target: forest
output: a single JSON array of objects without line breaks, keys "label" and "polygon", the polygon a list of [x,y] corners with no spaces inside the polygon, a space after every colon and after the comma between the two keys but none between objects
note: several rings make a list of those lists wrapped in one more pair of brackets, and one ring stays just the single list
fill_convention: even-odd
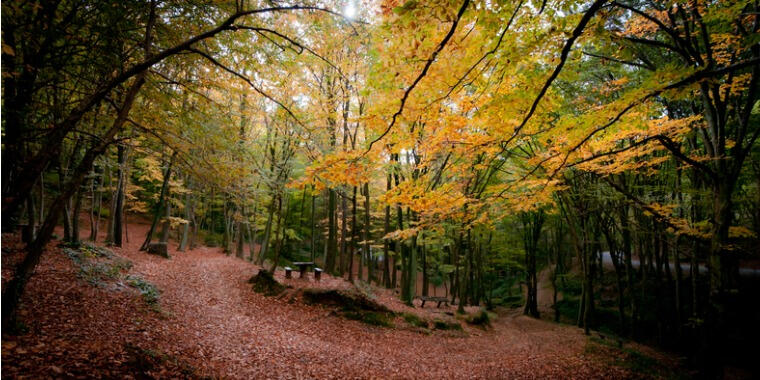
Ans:
[{"label": "forest", "polygon": [[760,2],[753,0],[388,0],[8,0],[2,2],[2,371],[10,378],[753,378],[760,376],[760,144]]}]

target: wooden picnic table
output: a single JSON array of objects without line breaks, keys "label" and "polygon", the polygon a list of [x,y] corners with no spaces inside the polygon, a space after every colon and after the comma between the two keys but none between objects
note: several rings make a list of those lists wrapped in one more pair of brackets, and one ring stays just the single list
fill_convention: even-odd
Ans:
[{"label": "wooden picnic table", "polygon": [[306,272],[310,266],[314,266],[316,264],[313,262],[293,262],[293,265],[299,268],[300,275],[299,278],[303,278]]},{"label": "wooden picnic table", "polygon": [[425,302],[428,301],[433,302],[437,302],[437,307],[440,308],[442,303],[444,303],[448,306],[449,302],[448,298],[444,297],[436,297],[424,296],[420,296],[416,298],[419,298],[422,302],[420,307],[424,308]]}]

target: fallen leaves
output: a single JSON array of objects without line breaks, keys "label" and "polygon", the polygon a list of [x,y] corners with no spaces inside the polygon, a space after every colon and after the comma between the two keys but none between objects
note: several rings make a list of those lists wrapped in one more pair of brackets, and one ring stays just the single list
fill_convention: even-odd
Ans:
[{"label": "fallen leaves", "polygon": [[[465,327],[465,332],[434,332],[428,335],[413,329],[375,327],[340,317],[318,305],[306,305],[300,299],[268,297],[253,292],[246,280],[259,269],[255,265],[223,254],[217,249],[203,247],[187,252],[171,252],[173,259],[167,260],[137,251],[137,241],[113,252],[135,263],[129,274],[140,275],[162,291],[158,302],[163,313],[154,313],[143,306],[138,294],[129,288],[96,287],[78,278],[70,259],[54,247],[46,253],[27,290],[22,307],[29,333],[17,336],[3,335],[2,370],[9,378],[25,376],[39,378],[61,377],[176,378],[207,376],[233,378],[570,378],[628,377],[630,373],[583,354],[587,340],[578,329],[514,315],[502,316],[493,322],[493,328],[485,332]],[[448,309],[412,308],[399,302],[392,292],[373,288],[377,301],[397,312],[410,312],[429,319],[448,317]],[[274,278],[293,287],[347,288],[354,286],[341,279],[325,275],[319,284],[310,278],[285,280],[279,271]],[[130,225],[129,230],[138,237],[144,226]],[[3,282],[10,262],[3,254]]]}]

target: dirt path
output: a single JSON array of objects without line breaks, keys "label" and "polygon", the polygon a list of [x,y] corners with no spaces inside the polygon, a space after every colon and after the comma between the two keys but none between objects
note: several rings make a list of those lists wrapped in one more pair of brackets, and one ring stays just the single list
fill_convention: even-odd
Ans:
[{"label": "dirt path", "polygon": [[491,331],[473,329],[462,335],[425,335],[415,331],[373,327],[335,316],[325,309],[262,296],[251,291],[246,280],[259,269],[252,264],[224,255],[213,249],[201,248],[187,253],[174,253],[170,261],[134,252],[125,253],[136,263],[133,272],[142,274],[162,290],[161,306],[170,313],[177,329],[177,350],[205,371],[235,378],[269,377],[398,377],[460,378],[471,377],[482,378],[571,376],[583,378],[612,374],[609,369],[591,363],[583,354],[586,338],[575,328],[551,324],[522,317],[505,317],[496,321]]},{"label": "dirt path", "polygon": [[[34,275],[27,297],[25,314],[32,333],[19,338],[3,336],[3,372],[18,376],[31,368],[19,370],[16,366],[28,350],[19,351],[22,347],[39,346],[42,335],[47,343],[36,354],[53,369],[42,368],[37,374],[92,373],[74,371],[70,358],[59,358],[61,346],[69,345],[68,351],[85,351],[77,368],[115,363],[117,373],[125,368],[128,354],[124,347],[134,345],[160,353],[194,368],[193,377],[199,374],[227,378],[582,378],[622,378],[630,375],[622,369],[607,365],[609,360],[586,353],[587,339],[579,329],[514,315],[505,315],[495,320],[491,329],[466,328],[464,333],[433,332],[429,335],[397,323],[398,328],[375,327],[334,315],[330,310],[296,301],[266,297],[253,292],[247,281],[258,269],[254,264],[222,254],[219,249],[201,248],[183,253],[170,249],[172,258],[168,260],[136,251],[138,241],[114,252],[134,262],[129,274],[140,275],[160,289],[160,313],[134,307],[139,298],[132,295],[93,287],[75,278],[69,259],[56,248],[47,254],[38,271],[67,272],[52,285],[44,285],[50,278]],[[71,346],[71,336],[93,347]],[[163,371],[150,375],[171,378],[179,374]],[[323,283],[343,281],[327,277]],[[140,228],[129,227],[139,235]],[[85,330],[79,324],[90,325]],[[11,339],[12,346],[5,345]]]}]

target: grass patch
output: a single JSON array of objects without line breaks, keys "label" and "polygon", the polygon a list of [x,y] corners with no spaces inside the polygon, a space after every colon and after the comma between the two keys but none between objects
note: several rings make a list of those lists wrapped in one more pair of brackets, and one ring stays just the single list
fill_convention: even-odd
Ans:
[{"label": "grass patch", "polygon": [[402,316],[405,321],[409,324],[415,327],[424,328],[429,328],[429,322],[426,320],[421,318],[414,314],[410,313],[403,313]]},{"label": "grass patch", "polygon": [[627,347],[619,348],[616,341],[609,339],[603,339],[596,337],[589,337],[586,345],[584,348],[584,353],[607,360],[612,365],[627,369],[640,378],[685,379],[686,377],[673,369],[664,365],[657,360],[633,348]]},{"label": "grass patch", "polygon": [[87,242],[84,243],[66,246],[63,251],[75,264],[79,268],[78,277],[93,285],[104,285],[105,282],[118,279],[121,275],[132,267],[132,262],[114,255],[113,252],[106,248],[97,246]]},{"label": "grass patch", "polygon": [[134,371],[139,374],[138,378],[154,378],[150,373],[158,370],[163,366],[180,373],[188,378],[197,378],[208,379],[208,377],[201,377],[197,372],[196,368],[182,361],[171,355],[152,349],[145,349],[129,344],[125,348],[131,358],[127,364],[131,366]]},{"label": "grass patch", "polygon": [[385,313],[377,312],[366,311],[350,310],[343,310],[341,313],[345,318],[362,322],[370,325],[384,327],[392,327],[394,326],[391,320],[391,316]]},{"label": "grass patch", "polygon": [[392,319],[396,315],[383,305],[378,303],[368,295],[359,290],[351,291],[346,291],[331,289],[328,290],[315,288],[308,288],[303,290],[303,297],[305,302],[311,304],[319,304],[336,307],[340,310],[340,314],[349,319],[360,321],[371,325],[385,327],[393,327]]},{"label": "grass patch", "polygon": [[366,312],[362,313],[361,312],[362,318],[359,320],[364,323],[376,326],[385,327],[392,327],[394,326],[391,319],[391,315],[386,313],[376,312]]},{"label": "grass patch", "polygon": [[451,323],[441,320],[434,320],[434,325],[435,329],[442,330],[451,330],[462,331],[463,329],[460,323],[456,322],[451,322]]},{"label": "grass patch", "polygon": [[358,291],[346,291],[331,289],[306,288],[303,292],[304,299],[307,303],[316,304],[321,304],[340,307],[347,310],[362,310],[389,313],[389,309],[383,305],[372,299],[367,295]]},{"label": "grass patch", "polygon": [[136,275],[131,275],[126,278],[128,284],[133,287],[139,290],[142,298],[145,303],[154,311],[158,312],[160,311],[159,302],[160,291],[152,284],[148,282],[141,277]]}]

